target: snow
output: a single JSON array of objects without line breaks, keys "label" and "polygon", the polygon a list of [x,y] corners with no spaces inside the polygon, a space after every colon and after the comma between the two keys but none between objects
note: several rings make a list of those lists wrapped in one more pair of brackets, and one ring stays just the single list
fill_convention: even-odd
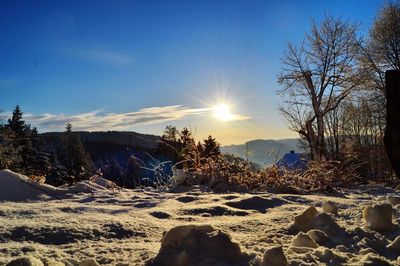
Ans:
[{"label": "snow", "polygon": [[265,251],[263,257],[262,266],[284,266],[288,265],[286,257],[284,254],[282,246],[274,246],[276,247],[269,248]]},{"label": "snow", "polygon": [[180,266],[191,265],[195,266],[210,265],[244,265],[251,260],[249,255],[242,252],[239,244],[232,242],[228,234],[216,229],[209,225],[182,225],[173,228],[163,237],[160,250],[157,256],[149,264],[153,266],[166,266],[173,265]]},{"label": "snow", "polygon": [[378,204],[371,206],[369,206],[365,207],[363,212],[365,221],[367,222],[367,224],[372,230],[384,232],[384,231],[388,231],[393,228],[392,219],[392,214],[393,210],[392,209],[392,205],[386,203],[384,204]]},{"label": "snow", "polygon": [[91,193],[97,191],[108,191],[117,187],[115,184],[100,177],[95,178],[93,181],[85,181],[75,184],[74,186],[57,188],[49,185],[36,182],[26,177],[26,176],[15,173],[9,170],[0,170],[0,201],[29,201],[51,199],[61,199],[66,197],[70,194],[83,193]]},{"label": "snow", "polygon": [[338,213],[338,207],[335,202],[331,201],[326,201],[322,204],[322,208],[325,213],[329,213],[337,215]]},{"label": "snow", "polygon": [[26,177],[22,175],[16,174],[9,170],[2,170],[0,173],[0,201],[5,200],[16,201],[37,200],[42,199],[46,197],[52,197],[57,198],[62,190],[43,184],[38,183],[30,180]]},{"label": "snow", "polygon": [[[280,261],[289,265],[399,265],[400,214],[394,210],[391,229],[383,232],[372,230],[363,214],[364,210],[387,204],[388,196],[399,197],[399,193],[392,189],[375,185],[361,186],[356,190],[342,190],[340,196],[257,193],[215,193],[204,191],[197,187],[183,193],[170,193],[149,189],[110,189],[95,182],[86,181],[72,187],[58,188],[32,182],[25,177],[8,171],[0,171],[0,266],[19,258],[32,261],[32,264],[13,264],[18,265],[66,265],[70,266],[89,265],[140,265],[151,264],[159,256],[186,262],[191,260],[229,262],[225,250],[242,265],[268,265],[268,261]],[[338,208],[338,214],[323,213],[322,204],[331,200]],[[299,235],[316,243],[311,247],[292,244]],[[381,211],[372,215],[387,215]],[[284,258],[280,252],[281,247]]]},{"label": "snow", "polygon": [[303,247],[316,248],[319,246],[308,234],[301,232],[300,232],[292,239],[291,246],[292,247]]}]

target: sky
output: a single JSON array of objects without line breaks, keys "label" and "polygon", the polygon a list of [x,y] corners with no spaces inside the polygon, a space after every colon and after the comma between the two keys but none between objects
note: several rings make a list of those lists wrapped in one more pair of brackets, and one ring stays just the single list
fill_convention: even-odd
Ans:
[{"label": "sky", "polygon": [[126,130],[160,135],[167,124],[179,127],[189,126],[199,140],[211,134],[222,144],[237,144],[254,139],[277,139],[297,137],[296,133],[290,131],[277,109],[279,101],[276,91],[280,88],[275,79],[282,67],[280,59],[288,42],[298,42],[303,39],[312,19],[319,21],[327,14],[361,23],[359,33],[366,36],[379,8],[385,2],[373,0],[364,1],[352,0],[255,1],[217,0],[156,1],[152,0],[136,1],[104,1],[98,0],[40,1],[1,0],[0,6],[0,107],[5,118],[17,104],[21,106],[25,119],[41,132],[52,131],[63,131],[66,123],[71,122],[74,130],[102,131],[107,130]]}]

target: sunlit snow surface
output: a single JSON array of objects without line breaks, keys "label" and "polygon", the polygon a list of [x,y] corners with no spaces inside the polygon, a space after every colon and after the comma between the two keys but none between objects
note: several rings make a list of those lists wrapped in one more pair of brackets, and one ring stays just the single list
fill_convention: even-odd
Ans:
[{"label": "sunlit snow surface", "polygon": [[[196,189],[183,193],[168,193],[151,190],[97,190],[93,193],[78,193],[59,200],[47,197],[31,202],[14,202],[6,201],[0,203],[0,265],[5,264],[13,258],[29,255],[45,261],[58,261],[69,265],[93,257],[99,264],[116,265],[142,265],[148,260],[156,256],[160,247],[160,241],[164,232],[178,225],[191,224],[209,224],[230,234],[233,241],[239,243],[243,251],[261,257],[267,248],[281,244],[290,265],[321,265],[321,253],[327,247],[346,265],[374,265],[366,263],[381,255],[392,264],[398,264],[397,255],[393,253],[387,253],[384,247],[392,241],[400,232],[398,228],[387,234],[379,234],[368,229],[362,217],[362,210],[366,205],[386,201],[386,193],[395,194],[394,190],[378,187],[364,187],[357,190],[342,190],[343,195],[339,197],[316,195],[262,194],[213,194]],[[336,202],[339,208],[339,216],[332,215],[338,224],[347,230],[349,237],[341,243],[342,247],[333,246],[304,249],[300,252],[289,248],[294,235],[289,233],[288,228],[293,222],[295,216],[300,214],[309,206],[315,206],[322,213],[321,205],[326,199]],[[395,211],[394,223],[400,223],[399,214]]]}]

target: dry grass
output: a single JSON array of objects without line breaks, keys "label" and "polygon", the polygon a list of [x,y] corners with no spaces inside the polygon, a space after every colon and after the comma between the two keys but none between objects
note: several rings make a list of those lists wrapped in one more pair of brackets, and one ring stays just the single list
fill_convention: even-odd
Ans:
[{"label": "dry grass", "polygon": [[210,184],[211,179],[213,184],[226,183],[231,191],[238,187],[242,188],[244,187],[251,191],[266,191],[270,190],[291,193],[298,193],[310,191],[318,192],[331,192],[338,187],[351,187],[357,185],[362,181],[358,174],[358,166],[350,161],[338,162],[340,161],[313,161],[309,162],[307,171],[292,171],[279,169],[275,166],[271,166],[260,170],[255,170],[249,162],[236,158],[228,158],[221,156],[216,159],[206,158],[201,158],[195,166],[191,168],[184,168],[185,171],[196,174],[196,176],[202,176],[199,179],[199,184]]},{"label": "dry grass", "polygon": [[[173,168],[183,170],[187,175],[183,175],[183,179],[187,176],[187,180],[182,181],[182,173],[179,178],[183,185],[189,186],[194,185],[203,185],[213,189],[217,186],[223,184],[228,190],[235,191],[243,191],[244,188],[249,191],[271,191],[293,193],[298,193],[310,191],[331,192],[337,187],[351,187],[357,185],[362,181],[358,175],[360,164],[355,163],[351,156],[345,157],[342,162],[329,160],[317,161],[310,161],[308,164],[308,169],[304,171],[292,171],[279,169],[275,166],[271,166],[257,171],[250,162],[233,156],[221,155],[209,157],[204,157],[193,139],[193,141],[187,143],[180,151],[174,150],[181,159]],[[165,184],[166,178],[161,178]],[[174,177],[168,179],[174,181]],[[164,176],[161,171],[159,175]]]}]

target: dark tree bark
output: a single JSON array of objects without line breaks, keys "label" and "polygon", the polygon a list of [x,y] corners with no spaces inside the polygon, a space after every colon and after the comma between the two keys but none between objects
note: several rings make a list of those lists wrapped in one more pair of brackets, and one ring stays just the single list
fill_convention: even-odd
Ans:
[{"label": "dark tree bark", "polygon": [[395,172],[397,177],[400,178],[400,70],[390,70],[385,73],[387,110],[386,119],[386,127],[384,140],[385,144],[385,148],[390,162]]}]

